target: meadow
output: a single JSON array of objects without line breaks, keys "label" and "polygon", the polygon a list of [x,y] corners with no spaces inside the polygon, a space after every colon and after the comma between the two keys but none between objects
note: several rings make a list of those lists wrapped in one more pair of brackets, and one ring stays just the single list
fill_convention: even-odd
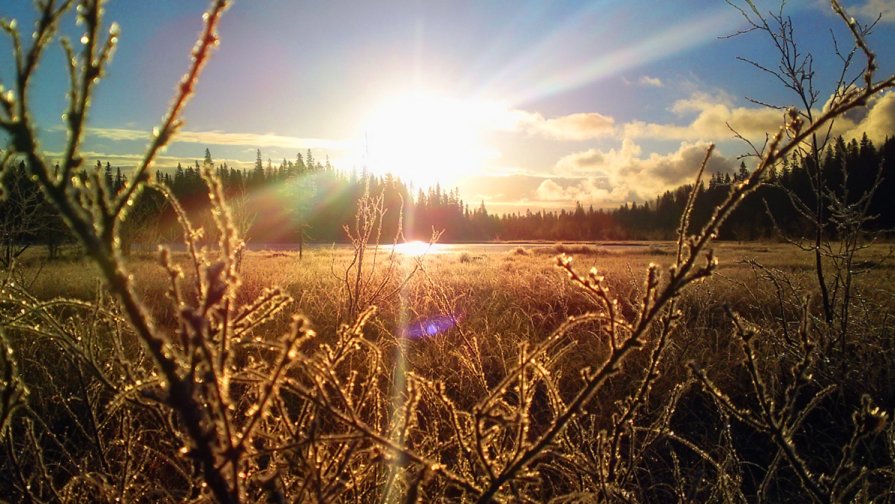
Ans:
[{"label": "meadow", "polygon": [[[508,440],[477,440],[476,428],[507,421],[509,431],[523,412],[528,433],[543,432],[596,368],[611,354],[607,328],[594,320],[561,329],[602,306],[595,293],[576,284],[556,261],[557,254],[570,254],[576,269],[596,268],[618,300],[621,317],[634,319],[644,296],[646,272],[652,263],[664,271],[674,260],[676,243],[518,245],[499,251],[481,250],[391,255],[391,247],[381,247],[367,285],[385,285],[363,327],[346,337],[346,325],[352,323],[346,302],[353,251],[343,246],[304,252],[250,250],[242,257],[237,303],[248,305],[270,294],[268,288],[277,284],[292,300],[267,314],[233,362],[250,371],[282,334],[288,334],[293,314],[302,314],[316,335],[301,348],[311,369],[289,371],[289,380],[317,380],[320,394],[330,385],[357,396],[352,407],[324,402],[309,416],[308,396],[286,394],[261,428],[265,442],[288,447],[255,448],[283,464],[276,470],[277,495],[316,500],[400,500],[410,495],[427,500],[467,499],[475,495],[460,484],[436,477],[440,471],[464,471],[463,443],[488,445],[498,456]],[[780,461],[773,438],[763,438],[743,412],[741,420],[718,404],[722,396],[745,411],[758,410],[749,363],[759,368],[772,401],[797,394],[800,422],[792,438],[811,470],[834,472],[850,440],[863,395],[884,413],[895,407],[892,379],[895,371],[895,292],[890,244],[875,244],[861,250],[855,260],[850,342],[845,354],[839,351],[824,322],[801,314],[815,282],[813,256],[784,243],[716,243],[719,266],[710,277],[683,293],[677,308],[683,321],[670,333],[660,359],[656,354],[664,332],[654,330],[585,407],[517,493],[527,499],[736,501],[793,499],[806,495],[795,473]],[[120,325],[112,331],[98,311],[108,300],[92,262],[73,254],[49,263],[36,254],[22,262],[14,277],[34,295],[29,311],[60,296],[89,303],[58,332],[31,330],[13,338],[26,380],[32,384],[31,409],[42,418],[83,429],[81,441],[67,429],[63,459],[45,463],[48,481],[32,476],[38,489],[61,477],[51,472],[76,464],[62,472],[90,475],[89,466],[114,455],[96,452],[121,434],[110,431],[125,403],[141,404],[159,384],[146,355]],[[179,471],[146,475],[153,463],[138,454],[167,436],[154,431],[140,413],[129,412],[128,428],[133,430],[134,483],[101,490],[128,500],[155,499],[177,500],[198,490],[189,474],[189,457],[179,458],[173,445],[165,460]],[[852,498],[884,497],[891,489],[893,427],[889,424],[863,434],[852,455],[865,464],[862,487],[848,489]],[[127,259],[140,295],[163,330],[176,334],[183,319],[171,311],[169,277],[153,253]],[[806,356],[798,338],[809,339],[820,348],[810,365],[814,376],[792,389],[790,368]],[[733,317],[742,317],[755,329],[754,360],[746,357]],[[320,377],[316,352],[347,354],[329,362],[338,375]],[[411,454],[392,458],[375,445],[400,438]],[[66,500],[97,484],[76,476],[64,487]],[[538,347],[542,353],[526,390],[527,361]],[[14,495],[21,491],[7,466],[1,484]],[[311,477],[308,472],[324,453],[333,458],[334,468],[319,459],[323,473]],[[430,476],[417,475],[412,456],[428,461]],[[253,395],[236,396],[235,408],[250,409]],[[183,252],[172,260],[189,273],[190,258]],[[613,432],[620,440],[615,453],[604,445]],[[55,454],[38,435],[32,448]],[[493,413],[482,410],[503,386]],[[259,489],[259,468],[244,480]],[[60,411],[55,401],[67,395],[72,406]],[[56,364],[68,361],[69,373],[60,373]],[[522,367],[521,383],[507,382]],[[94,340],[120,337],[119,345]],[[10,440],[6,449],[29,447]],[[184,285],[191,285],[195,274],[186,273]],[[83,415],[96,407],[94,420]],[[405,430],[396,439],[396,423]]]}]

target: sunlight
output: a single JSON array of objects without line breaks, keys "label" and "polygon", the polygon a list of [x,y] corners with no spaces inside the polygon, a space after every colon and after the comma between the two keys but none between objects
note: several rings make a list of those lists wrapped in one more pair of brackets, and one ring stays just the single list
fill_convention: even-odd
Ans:
[{"label": "sunlight", "polygon": [[[560,94],[612,76],[622,75],[627,70],[655,61],[671,57],[714,40],[715,34],[735,31],[739,20],[722,6],[703,10],[697,15],[692,15],[686,23],[671,25],[661,30],[644,33],[635,43],[607,52],[596,51],[587,58],[568,65],[563,71],[545,74],[542,79],[528,82],[509,98],[515,102],[524,102]],[[511,73],[532,64],[532,59],[539,54],[536,49],[520,56],[519,60],[507,66],[503,72]],[[538,48],[545,50],[562,39],[564,30],[560,28],[551,36],[544,38]]]},{"label": "sunlight", "polygon": [[437,245],[421,241],[410,241],[395,246],[395,250],[400,254],[412,257],[418,257],[434,251],[434,249]]},{"label": "sunlight", "polygon": [[453,98],[428,92],[418,91],[398,95],[380,103],[364,123],[364,144],[366,163],[375,174],[390,173],[419,187],[427,187],[439,182],[444,185],[450,185],[468,175],[481,172],[488,162],[498,156],[496,149],[487,145],[486,133],[499,127],[507,121],[506,109],[495,103],[478,100]]}]

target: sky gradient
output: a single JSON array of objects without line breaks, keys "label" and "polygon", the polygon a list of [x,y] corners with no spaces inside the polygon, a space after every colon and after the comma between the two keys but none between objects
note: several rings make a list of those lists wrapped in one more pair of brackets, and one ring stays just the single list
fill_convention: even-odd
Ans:
[{"label": "sky gradient", "polygon": [[[268,0],[262,2],[236,1],[220,25],[221,42],[199,83],[197,94],[186,110],[184,131],[156,165],[159,169],[202,158],[207,147],[216,161],[246,167],[254,162],[256,149],[276,164],[310,148],[318,159],[328,156],[336,168],[394,172],[420,186],[436,183],[460,189],[461,197],[473,206],[481,200],[493,211],[567,207],[577,202],[612,208],[630,200],[642,201],[692,178],[709,142],[719,143],[710,170],[732,169],[749,147],[734,137],[727,124],[756,142],[781,124],[781,112],[749,103],[747,97],[779,105],[796,104],[796,96],[737,56],[774,66],[778,58],[766,36],[754,33],[724,39],[747,26],[739,12],[721,0],[646,1],[350,1],[304,2]],[[159,0],[149,2],[111,1],[106,16],[121,26],[120,44],[105,80],[100,84],[89,121],[86,155],[128,169],[140,155],[185,69],[206,5],[201,1]],[[832,37],[851,48],[846,29],[822,0],[801,0],[787,4],[801,49],[815,55],[816,84],[824,98],[831,94],[840,66],[833,49]],[[50,152],[61,150],[65,87],[61,51],[55,46],[40,69],[34,96],[43,149]],[[845,1],[848,12],[864,23],[883,15],[869,41],[879,56],[879,76],[895,73],[895,21],[895,2],[888,0]],[[874,141],[895,133],[895,96],[890,92],[836,124],[837,132],[849,136],[866,131]],[[29,1],[12,0],[0,6],[0,17],[18,19],[21,27],[30,27],[35,15]],[[9,83],[12,75],[10,43],[0,40],[0,82]],[[74,18],[65,20],[63,31],[76,40],[80,37]],[[776,9],[776,2],[756,2],[762,10]]]}]

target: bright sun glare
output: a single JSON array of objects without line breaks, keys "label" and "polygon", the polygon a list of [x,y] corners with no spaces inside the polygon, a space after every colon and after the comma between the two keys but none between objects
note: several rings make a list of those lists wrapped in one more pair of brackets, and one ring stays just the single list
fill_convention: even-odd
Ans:
[{"label": "bright sun glare", "polygon": [[502,108],[490,102],[453,98],[427,92],[412,92],[399,95],[382,102],[365,121],[365,154],[367,166],[376,174],[391,173],[420,187],[432,186],[437,182],[449,186],[464,177],[481,171],[489,161],[497,156],[496,150],[487,145],[487,132],[500,126]]},{"label": "bright sun glare", "polygon": [[436,245],[421,241],[410,241],[397,245],[396,250],[401,254],[407,256],[416,257],[424,255],[432,251],[432,250]]}]

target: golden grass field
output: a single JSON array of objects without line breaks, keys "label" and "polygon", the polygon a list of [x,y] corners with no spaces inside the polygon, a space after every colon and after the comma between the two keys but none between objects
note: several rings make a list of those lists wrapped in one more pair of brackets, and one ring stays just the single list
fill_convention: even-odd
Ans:
[{"label": "golden grass field", "polygon": [[[647,265],[654,263],[661,267],[672,263],[676,245],[670,242],[640,243],[592,244],[519,245],[508,250],[464,252],[453,248],[447,253],[434,252],[415,257],[396,254],[401,266],[396,271],[397,276],[409,274],[417,263],[421,266],[411,277],[405,289],[379,305],[388,313],[399,305],[416,316],[425,316],[435,309],[433,295],[439,294],[452,301],[452,308],[463,313],[468,323],[500,313],[500,302],[517,304],[516,308],[534,309],[543,318],[571,315],[569,304],[580,303],[579,309],[589,308],[556,267],[555,256],[565,251],[574,258],[575,267],[584,271],[595,266],[621,293],[630,295],[640,288]],[[295,251],[246,251],[242,268],[242,294],[248,300],[267,287],[280,285],[296,299],[295,308],[323,326],[334,322],[346,267],[351,255],[345,246],[307,250],[301,260]],[[749,260],[790,275],[805,288],[804,294],[809,296],[815,270],[813,254],[787,244],[722,242],[713,247],[721,265],[718,272],[690,295],[706,297],[710,304],[701,306],[706,310],[713,304],[739,304],[747,299],[771,295],[762,283],[760,272]],[[45,262],[37,251],[23,260],[18,272],[38,298],[70,297],[91,300],[99,289],[98,272],[93,262],[71,253],[60,261]],[[859,284],[880,295],[880,301],[895,295],[893,245],[873,244],[858,255],[855,270]],[[168,283],[154,254],[141,254],[128,259],[128,265],[150,305],[154,297],[163,295]],[[379,257],[378,273],[384,270],[390,247],[383,247]],[[174,254],[179,261],[185,263],[186,254]]]},{"label": "golden grass field", "polygon": [[[648,266],[656,263],[663,272],[673,262],[676,243],[518,245],[485,252],[477,247],[413,256],[366,250],[364,285],[384,285],[379,296],[362,299],[378,308],[359,336],[346,339],[339,325],[354,323],[345,306],[353,276],[344,276],[353,256],[349,247],[315,248],[300,258],[294,251],[250,250],[243,256],[237,302],[250,303],[272,286],[280,286],[295,302],[250,332],[249,350],[235,357],[248,374],[272,354],[260,348],[288,333],[290,314],[305,315],[318,336],[301,346],[308,360],[299,359],[288,380],[325,380],[358,403],[355,413],[367,427],[341,430],[337,405],[320,405],[314,414],[294,412],[288,394],[264,422],[261,437],[290,435],[344,465],[366,473],[354,485],[346,485],[338,471],[311,478],[310,473],[337,470],[301,451],[282,453],[284,468],[296,464],[294,473],[281,473],[287,494],[321,501],[341,495],[367,501],[404,494],[414,485],[413,466],[380,458],[377,450],[352,442],[354,429],[378,429],[387,434],[404,421],[390,416],[418,400],[402,443],[449,469],[467,470],[457,444],[476,438],[465,418],[482,418],[484,403],[525,412],[524,428],[535,435],[555,423],[550,393],[567,402],[580,389],[583,378],[611,354],[605,326],[595,322],[560,330],[565,320],[602,309],[593,292],[577,287],[557,265],[557,253],[570,253],[576,271],[597,270],[619,302],[619,321],[636,318]],[[613,489],[586,479],[606,470],[604,464],[620,464],[628,495],[635,500],[661,501],[674,496],[722,502],[758,493],[772,500],[796,498],[802,491],[786,468],[778,470],[770,486],[759,485],[763,472],[744,473],[742,467],[769,465],[775,447],[753,431],[721,414],[693,379],[693,369],[700,370],[736,404],[756,408],[741,342],[726,309],[741,315],[758,336],[752,345],[771,397],[788,393],[787,373],[799,355],[799,326],[807,324],[822,357],[812,363],[813,374],[798,390],[807,398],[834,383],[836,391],[809,407],[796,439],[812,455],[808,465],[828,470],[848,437],[850,417],[864,393],[887,412],[894,406],[895,290],[890,244],[877,244],[860,251],[855,260],[846,355],[839,350],[816,316],[818,303],[813,255],[779,243],[717,243],[714,249],[721,265],[713,275],[682,293],[679,318],[659,361],[649,355],[661,333],[651,328],[642,350],[635,351],[601,387],[560,438],[557,447],[525,492],[541,499],[566,494],[588,501]],[[34,386],[32,410],[51,424],[78,425],[79,409],[59,410],[54,398],[79,393],[62,370],[84,377],[78,363],[54,362],[59,337],[29,339],[26,332],[15,340],[23,361],[24,375]],[[92,302],[102,290],[94,264],[70,251],[62,260],[46,262],[35,251],[16,268],[15,279],[39,300],[63,297]],[[63,332],[123,342],[111,369],[121,368],[120,385],[111,385],[113,405],[136,400],[157,375],[128,332],[91,321],[89,310],[67,321],[64,310],[50,319],[71,327]],[[181,321],[167,298],[168,280],[157,259],[148,253],[126,260],[142,299],[164,332],[174,333]],[[559,333],[559,342],[543,354],[542,373],[524,404],[513,404],[522,393],[529,368],[523,365],[518,384],[504,385],[531,348]],[[168,476],[148,480],[128,495],[177,500],[193,483]],[[176,452],[175,440],[126,412],[127,428],[142,429],[131,451],[142,454],[141,442]],[[606,432],[624,432],[621,438],[646,444],[631,453],[606,451]],[[78,338],[73,348],[84,346],[94,364],[114,355],[105,343]],[[449,500],[463,497],[451,483],[435,480],[424,487],[426,495]],[[333,352],[349,352],[329,374],[313,365]],[[617,419],[633,396],[643,399],[621,431]],[[184,289],[194,284],[186,253],[173,255],[185,271]],[[655,364],[657,375],[644,395],[637,391],[646,370]],[[236,411],[252,411],[253,395],[234,401]],[[330,433],[320,439],[302,434],[313,425]],[[510,433],[521,420],[510,417],[497,423]],[[169,494],[159,494],[158,480],[172,486]],[[658,438],[639,439],[640,431],[662,433]],[[86,438],[82,448],[103,446]],[[806,300],[809,311],[807,322],[801,315]],[[184,291],[187,304],[196,294]]]},{"label": "golden grass field", "polygon": [[[595,267],[618,296],[628,316],[632,314],[642,290],[646,268],[653,263],[663,269],[673,262],[676,244],[669,242],[656,243],[519,245],[508,250],[463,252],[453,248],[448,253],[432,252],[416,257],[397,254],[387,294],[374,301],[379,311],[372,321],[378,336],[397,343],[407,331],[437,317],[452,316],[456,326],[429,336],[408,338],[408,347],[439,362],[441,350],[456,351],[474,339],[485,349],[501,352],[500,360],[511,358],[519,341],[540,342],[567,318],[593,310],[596,304],[555,266],[558,252],[568,252],[580,272]],[[683,344],[679,359],[695,359],[707,366],[727,367],[737,350],[729,348],[732,325],[723,308],[727,305],[759,325],[779,322],[781,301],[790,312],[804,296],[816,303],[815,256],[787,244],[721,242],[714,247],[721,266],[713,276],[685,293],[683,307],[688,319],[677,338]],[[302,313],[321,334],[334,334],[339,324],[350,322],[344,315],[345,270],[352,256],[349,248],[337,246],[306,251],[302,260],[292,251],[247,251],[242,264],[239,299],[248,303],[272,285],[281,287],[296,301],[264,331],[271,335],[287,330],[289,314]],[[892,245],[875,244],[859,252],[854,269],[860,294],[852,300],[868,325],[877,325],[882,332],[894,322],[888,316],[895,311],[895,263],[891,263]],[[68,297],[91,301],[100,288],[95,267],[89,260],[74,257],[47,263],[32,257],[19,272],[37,298]],[[146,303],[164,321],[174,319],[164,295],[168,282],[153,253],[132,257],[128,264]],[[385,275],[390,247],[383,247],[376,259],[375,279]],[[769,273],[784,278],[787,284],[781,292],[768,279]],[[597,341],[580,355],[586,355],[602,344]],[[185,266],[186,254],[174,255]],[[398,282],[409,276],[406,285],[399,289]],[[789,312],[790,322],[798,318],[798,313]],[[187,279],[195,276],[184,266]],[[368,255],[366,268],[371,268],[372,258]],[[421,369],[433,364],[420,361]]]}]

